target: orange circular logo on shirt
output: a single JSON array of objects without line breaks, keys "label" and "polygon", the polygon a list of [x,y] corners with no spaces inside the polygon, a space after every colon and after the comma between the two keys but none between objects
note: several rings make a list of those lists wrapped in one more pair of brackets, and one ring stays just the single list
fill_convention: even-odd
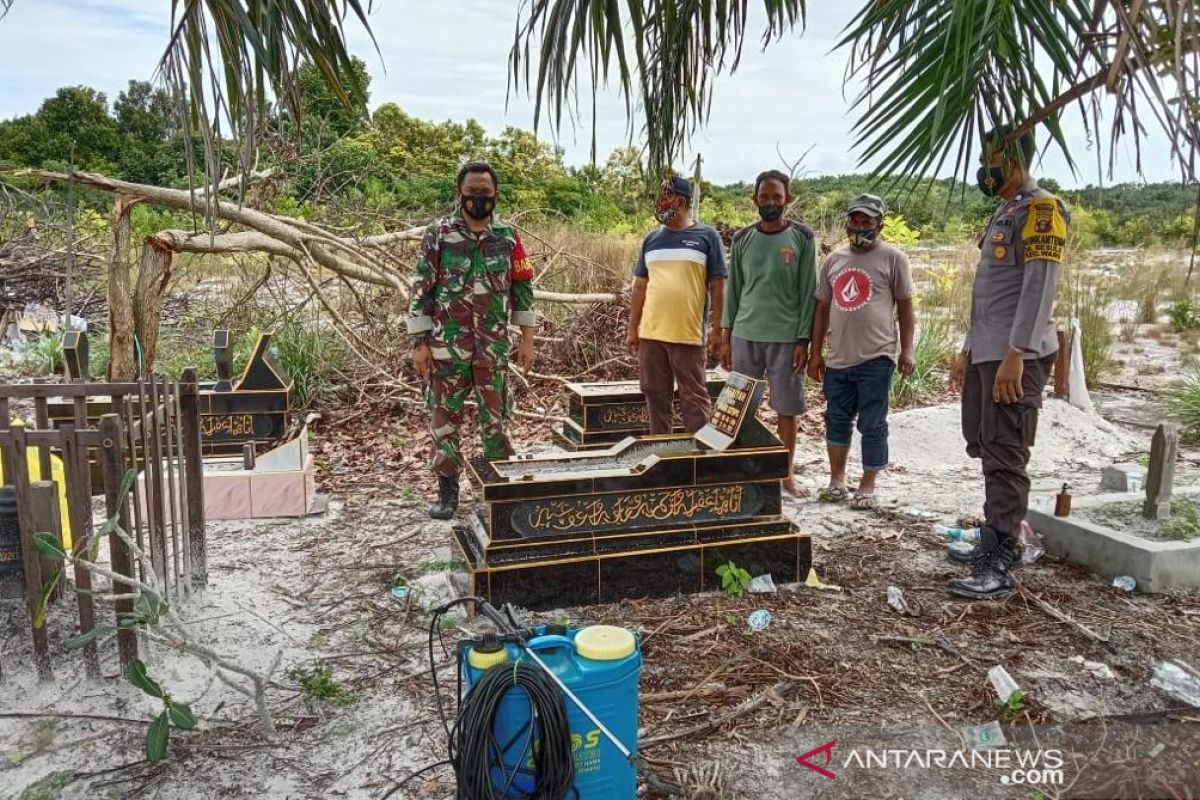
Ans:
[{"label": "orange circular logo on shirt", "polygon": [[861,308],[869,301],[871,293],[871,283],[865,272],[855,267],[841,272],[833,281],[832,290],[833,299],[838,308],[843,311],[855,311]]}]

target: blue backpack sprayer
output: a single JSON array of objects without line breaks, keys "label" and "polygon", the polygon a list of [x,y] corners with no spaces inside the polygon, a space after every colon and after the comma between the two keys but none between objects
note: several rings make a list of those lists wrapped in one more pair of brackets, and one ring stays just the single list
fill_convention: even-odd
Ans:
[{"label": "blue backpack sprayer", "polygon": [[518,626],[509,606],[503,612],[478,597],[462,597],[435,610],[430,626],[430,664],[433,671],[433,637],[438,618],[456,605],[472,603],[498,630],[458,642],[459,711],[452,729],[442,717],[450,741],[450,758],[457,780],[456,800],[635,800],[638,774],[664,793],[677,794],[677,788],[663,785],[637,756],[638,683],[642,664],[640,644],[630,631],[612,626],[569,627],[564,625]]}]

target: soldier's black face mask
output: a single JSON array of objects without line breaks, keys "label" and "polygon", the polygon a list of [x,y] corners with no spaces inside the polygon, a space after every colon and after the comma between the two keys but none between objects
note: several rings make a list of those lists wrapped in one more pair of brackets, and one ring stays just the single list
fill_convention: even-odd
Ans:
[{"label": "soldier's black face mask", "polygon": [[1005,169],[1001,166],[981,166],[977,172],[977,185],[981,192],[987,196],[994,196],[998,194],[1000,189],[1007,180],[1007,175]]},{"label": "soldier's black face mask", "polygon": [[757,207],[762,220],[770,222],[777,220],[782,216],[784,210],[784,206],[770,204]]},{"label": "soldier's black face mask", "polygon": [[470,195],[462,195],[461,202],[464,211],[474,219],[482,221],[489,218],[492,214],[496,205],[496,198],[492,196],[477,194]]}]

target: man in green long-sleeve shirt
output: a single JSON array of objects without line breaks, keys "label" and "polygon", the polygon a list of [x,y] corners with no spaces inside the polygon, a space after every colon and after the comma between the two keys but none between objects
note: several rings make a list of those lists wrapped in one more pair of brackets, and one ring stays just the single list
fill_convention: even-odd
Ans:
[{"label": "man in green long-sleeve shirt", "polygon": [[[805,412],[804,376],[816,300],[815,250],[812,231],[799,221],[784,219],[784,211],[791,200],[788,176],[777,170],[769,170],[756,177],[754,199],[762,221],[738,232],[732,241],[729,274],[723,317],[723,363],[726,368],[758,379],[767,376],[771,406],[779,416],[778,433],[794,461],[796,438],[796,416]],[[782,484],[791,494],[800,494],[791,474]]]}]

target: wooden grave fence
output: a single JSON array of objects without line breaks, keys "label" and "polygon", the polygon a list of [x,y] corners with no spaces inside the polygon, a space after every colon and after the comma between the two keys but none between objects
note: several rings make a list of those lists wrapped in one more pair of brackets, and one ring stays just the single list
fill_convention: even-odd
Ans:
[{"label": "wooden grave fence", "polygon": [[[44,579],[56,565],[40,557],[32,544],[35,533],[50,531],[59,536],[57,486],[51,481],[53,457],[61,458],[73,550],[80,553],[92,534],[93,462],[102,479],[106,519],[115,518],[148,558],[168,599],[178,602],[207,579],[205,526],[197,380],[195,370],[187,369],[178,383],[154,375],[137,382],[118,383],[0,384],[0,454],[5,483],[15,487],[25,592],[36,670],[41,680],[53,677],[46,624],[35,624]],[[116,620],[98,617],[133,612],[133,599],[116,599],[111,613],[95,602],[89,570],[77,566],[72,574],[80,634],[99,624],[116,626]],[[147,575],[129,547],[117,536],[108,536],[111,572],[144,581]],[[123,627],[115,637],[122,671],[138,654],[136,631]],[[82,648],[88,675],[99,675],[99,654],[94,641]],[[51,401],[70,404],[72,418],[51,424]],[[33,419],[13,425],[13,405],[32,403]],[[115,595],[136,594],[135,587],[113,580],[110,592]],[[139,474],[128,493],[121,495],[122,481],[130,468]],[[42,481],[30,480],[28,458],[38,459]],[[0,679],[6,665],[0,655]]]}]

